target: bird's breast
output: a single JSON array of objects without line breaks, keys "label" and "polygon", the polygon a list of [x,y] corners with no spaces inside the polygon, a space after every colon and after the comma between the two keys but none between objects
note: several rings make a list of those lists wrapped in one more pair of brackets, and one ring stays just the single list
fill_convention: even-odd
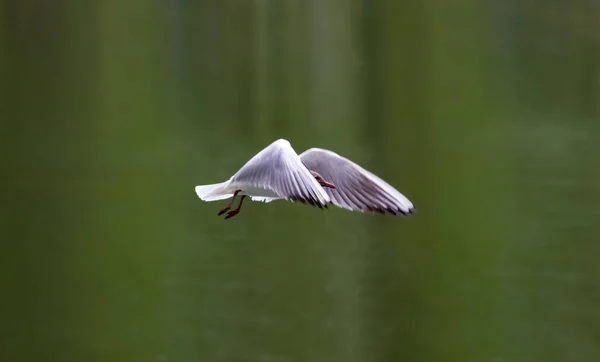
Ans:
[{"label": "bird's breast", "polygon": [[241,190],[241,194],[253,197],[275,198],[280,196],[273,191],[266,188],[258,187],[259,186],[250,185],[238,184],[240,185],[235,185],[237,189]]}]

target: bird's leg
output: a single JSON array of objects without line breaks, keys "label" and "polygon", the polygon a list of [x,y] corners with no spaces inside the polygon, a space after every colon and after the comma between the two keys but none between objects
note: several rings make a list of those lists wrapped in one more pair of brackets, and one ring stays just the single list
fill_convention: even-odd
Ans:
[{"label": "bird's leg", "polygon": [[238,193],[242,191],[240,190],[236,190],[233,195],[233,196],[231,200],[224,208],[220,210],[218,214],[219,216],[221,215],[230,209]]},{"label": "bird's leg", "polygon": [[243,202],[246,197],[246,195],[242,195],[240,202],[237,208],[238,209],[233,210],[228,212],[226,217],[224,218],[227,219],[236,215],[239,213]]}]

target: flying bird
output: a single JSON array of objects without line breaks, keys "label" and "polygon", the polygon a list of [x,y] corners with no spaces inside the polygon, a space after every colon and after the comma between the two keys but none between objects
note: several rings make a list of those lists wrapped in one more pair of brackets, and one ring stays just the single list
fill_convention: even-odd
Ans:
[{"label": "flying bird", "polygon": [[[265,148],[248,161],[244,166],[227,181],[216,184],[195,186],[195,191],[200,199],[207,202],[233,198],[226,206],[218,212],[218,216],[227,212],[225,220],[239,213],[245,198],[249,196],[252,201],[269,202],[280,199],[308,204],[323,209],[330,203],[338,207],[354,211],[400,215],[406,215],[412,213],[414,209],[413,204],[403,195],[393,187],[377,176],[348,159],[343,157],[332,151],[319,148],[312,148],[298,155],[287,140],[280,138]],[[238,208],[231,210],[233,203],[237,196],[241,197]]]}]

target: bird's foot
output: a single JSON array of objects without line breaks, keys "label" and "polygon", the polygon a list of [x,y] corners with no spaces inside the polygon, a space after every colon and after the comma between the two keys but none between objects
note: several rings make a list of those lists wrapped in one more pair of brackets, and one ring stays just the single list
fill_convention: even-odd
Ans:
[{"label": "bird's foot", "polygon": [[238,214],[239,212],[239,210],[233,210],[228,212],[226,217],[224,218],[226,219],[230,218]]},{"label": "bird's foot", "polygon": [[230,206],[227,206],[225,207],[219,211],[218,215],[220,216],[221,215],[230,209]]}]

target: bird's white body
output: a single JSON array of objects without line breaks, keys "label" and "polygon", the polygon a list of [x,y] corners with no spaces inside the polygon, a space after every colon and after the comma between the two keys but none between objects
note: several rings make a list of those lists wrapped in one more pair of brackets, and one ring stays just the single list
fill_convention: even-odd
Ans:
[{"label": "bird's white body", "polygon": [[[269,202],[280,199],[304,202],[321,208],[330,203],[353,211],[390,213],[395,215],[412,213],[414,206],[407,198],[380,178],[351,161],[331,151],[318,148],[312,148],[299,155],[293,149],[287,140],[279,139],[258,153],[227,181],[216,184],[195,186],[197,196],[204,201],[216,201],[230,198],[236,195],[248,196],[254,201]],[[325,190],[315,178],[313,171],[327,181],[336,187]]]},{"label": "bird's white body", "polygon": [[196,186],[195,190],[199,198],[208,202],[232,198],[236,190],[241,190],[237,195],[245,195],[250,197],[254,201],[259,201],[268,202],[282,198],[274,192],[268,189],[234,182],[231,179],[222,183],[216,184]]}]

